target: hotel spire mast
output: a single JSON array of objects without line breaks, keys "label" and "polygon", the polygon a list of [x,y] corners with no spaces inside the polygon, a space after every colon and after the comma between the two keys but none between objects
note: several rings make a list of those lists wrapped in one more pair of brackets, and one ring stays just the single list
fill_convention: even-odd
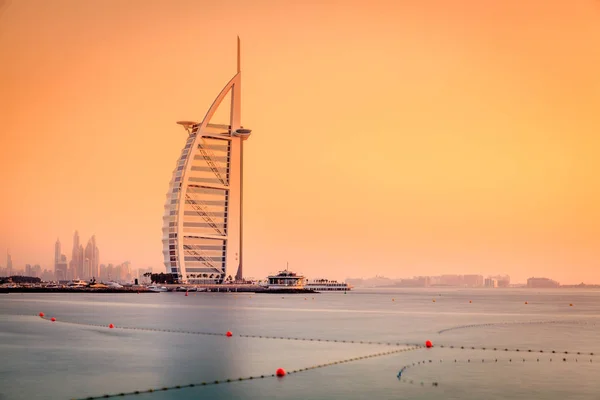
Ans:
[{"label": "hotel spire mast", "polygon": [[[235,277],[235,281],[241,281],[243,278],[243,147],[244,139],[240,141],[240,229],[240,239],[239,262],[238,268]],[[241,45],[239,35],[237,38],[237,72],[240,78],[237,92],[234,92],[233,96],[237,96],[239,103],[237,110],[238,110],[238,122],[241,123]]]}]

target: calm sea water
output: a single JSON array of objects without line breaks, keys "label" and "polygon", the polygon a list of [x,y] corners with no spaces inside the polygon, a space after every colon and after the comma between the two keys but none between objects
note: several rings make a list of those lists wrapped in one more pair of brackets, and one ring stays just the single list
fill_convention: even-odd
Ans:
[{"label": "calm sea water", "polygon": [[[208,398],[287,399],[600,399],[600,357],[589,353],[600,353],[600,292],[577,290],[500,290],[379,289],[312,295],[189,294],[177,293],[143,294],[1,294],[0,304],[0,399],[66,399],[145,390],[219,380],[220,384],[142,394],[133,397],[151,400]],[[402,348],[395,343],[423,343],[430,339],[435,347],[381,356],[294,373],[280,379],[271,376],[279,367],[289,371]],[[126,330],[119,327],[223,333],[230,330],[234,337],[189,334],[143,330]],[[311,341],[238,337],[242,334],[315,339]],[[379,345],[321,342],[316,339],[393,343]],[[262,375],[268,377],[229,383],[225,380]],[[40,311],[58,320],[54,323],[36,316]],[[411,365],[398,380],[396,375],[404,365]],[[102,324],[98,327],[63,323]],[[112,322],[116,329],[106,328]],[[505,352],[505,348],[521,350]]]}]

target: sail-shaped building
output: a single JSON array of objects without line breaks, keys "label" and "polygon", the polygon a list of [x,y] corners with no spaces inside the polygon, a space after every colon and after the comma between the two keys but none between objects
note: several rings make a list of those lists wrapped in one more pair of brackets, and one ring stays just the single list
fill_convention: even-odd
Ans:
[{"label": "sail-shaped building", "polygon": [[[242,207],[243,175],[243,142],[249,138],[251,131],[241,126],[241,89],[240,42],[238,37],[237,52],[237,72],[218,95],[201,122],[178,121],[187,131],[188,136],[171,179],[164,210],[162,235],[164,262],[167,273],[176,274],[180,282],[193,283],[222,283],[228,279],[242,279],[242,229],[243,211]],[[211,121],[217,112],[221,115],[224,108],[229,108],[226,123],[217,124]]]}]

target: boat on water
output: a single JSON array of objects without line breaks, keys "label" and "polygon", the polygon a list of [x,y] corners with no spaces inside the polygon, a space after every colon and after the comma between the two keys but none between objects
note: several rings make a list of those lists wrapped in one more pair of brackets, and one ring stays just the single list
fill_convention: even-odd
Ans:
[{"label": "boat on water", "polygon": [[67,284],[67,287],[72,288],[84,288],[89,287],[90,283],[87,282],[83,280],[77,279],[75,279],[73,280]]},{"label": "boat on water", "polygon": [[320,279],[317,279],[309,281],[305,284],[305,288],[310,289],[317,291],[350,291],[352,288],[352,286],[345,283],[339,282],[334,280]]},{"label": "boat on water", "polygon": [[152,285],[147,287],[148,291],[155,292],[166,292],[168,291],[167,287],[163,286]]},{"label": "boat on water", "polygon": [[180,292],[192,292],[205,291],[205,288],[198,288],[195,286],[180,286],[175,289],[175,291]]},{"label": "boat on water", "polygon": [[7,284],[3,284],[0,288],[5,289],[15,289],[19,287],[15,284],[13,283],[9,283]]},{"label": "boat on water", "polygon": [[56,289],[61,288],[63,287],[56,284],[52,283],[50,284],[48,284],[44,287],[50,289]]}]

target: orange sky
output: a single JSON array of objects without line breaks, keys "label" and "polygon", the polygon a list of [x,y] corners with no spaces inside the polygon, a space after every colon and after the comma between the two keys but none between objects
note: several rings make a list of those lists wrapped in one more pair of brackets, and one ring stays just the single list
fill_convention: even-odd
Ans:
[{"label": "orange sky", "polygon": [[451,273],[509,273],[516,282],[531,276],[549,276],[563,283],[600,282],[600,2],[596,0],[467,1],[237,0],[206,1],[92,0],[82,1],[4,0],[0,5],[0,180],[2,187],[0,214],[0,249],[10,248],[16,266],[38,263],[51,267],[54,241],[59,236],[70,259],[73,231],[78,228],[84,242],[95,232],[102,263],[131,261],[134,268],[151,266],[162,272],[161,218],[168,182],[185,139],[185,131],[174,122],[181,119],[201,119],[215,96],[235,72],[235,35],[242,37],[243,125],[254,130],[245,147],[245,275],[260,278],[286,265],[311,277],[344,278],[379,274],[394,277]]}]

